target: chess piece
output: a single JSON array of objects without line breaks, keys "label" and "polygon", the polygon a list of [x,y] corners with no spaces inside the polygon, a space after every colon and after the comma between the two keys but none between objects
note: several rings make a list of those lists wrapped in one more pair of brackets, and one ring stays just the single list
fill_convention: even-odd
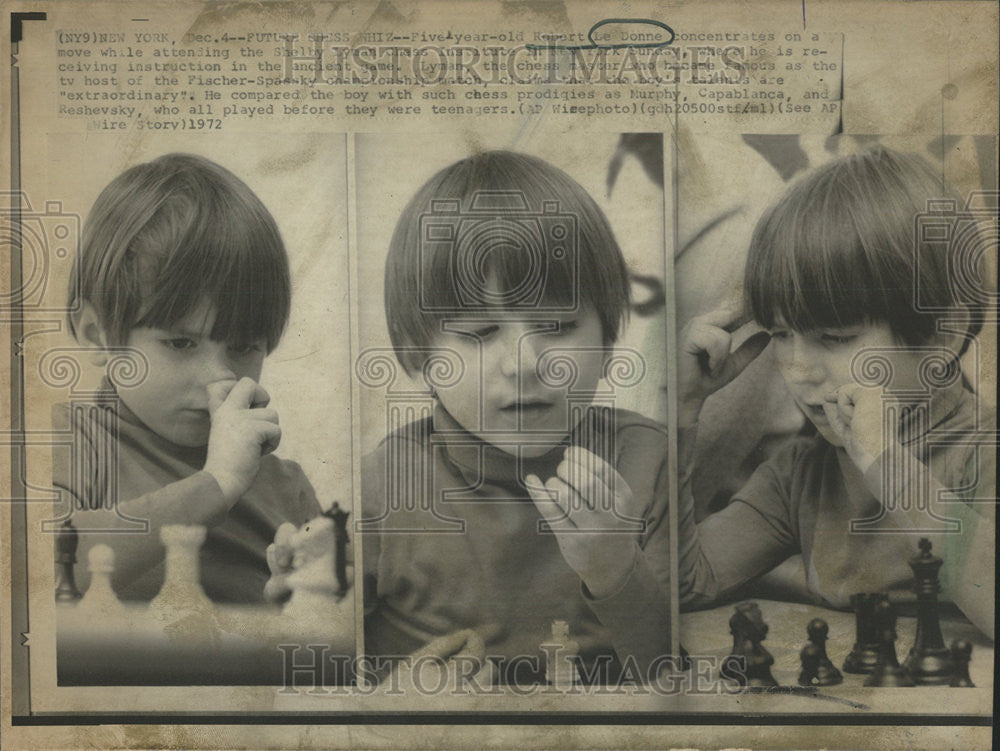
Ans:
[{"label": "chess piece", "polygon": [[808,623],[807,632],[809,640],[800,653],[802,668],[798,681],[800,685],[809,686],[827,686],[840,684],[843,680],[841,673],[828,658],[825,645],[828,637],[829,629],[828,625],[824,620],[817,618]]},{"label": "chess piece", "polygon": [[76,585],[74,575],[74,567],[79,540],[77,531],[68,517],[57,532],[55,541],[56,557],[56,578],[55,599],[57,603],[64,604],[75,603],[82,596]]},{"label": "chess piece", "polygon": [[950,651],[945,647],[940,627],[937,594],[940,589],[939,572],[943,560],[931,554],[932,545],[929,539],[923,538],[918,542],[919,550],[908,562],[915,575],[914,589],[917,595],[917,625],[915,641],[904,663],[917,685],[947,685],[951,680],[952,668]]},{"label": "chess piece", "polygon": [[540,648],[546,656],[546,681],[558,691],[567,691],[573,688],[577,683],[578,675],[575,659],[579,650],[578,642],[570,638],[568,622],[561,620],[557,620],[552,623],[550,640],[541,644]]},{"label": "chess piece", "polygon": [[333,520],[334,526],[333,542],[335,547],[334,571],[337,582],[337,595],[342,598],[349,588],[346,571],[346,552],[349,539],[346,527],[349,513],[341,509],[338,503],[334,502],[329,510],[324,514]]},{"label": "chess piece", "polygon": [[164,525],[160,531],[161,540],[166,548],[164,583],[156,597],[149,603],[152,610],[167,614],[174,614],[192,610],[199,611],[211,608],[211,602],[205,593],[200,582],[200,549],[206,538],[206,529],[202,526]]},{"label": "chess piece", "polygon": [[851,652],[845,660],[843,666],[844,672],[859,674],[871,674],[879,663],[879,642],[876,610],[879,604],[889,599],[885,593],[856,593],[849,598],[856,617],[856,640]]},{"label": "chess piece", "polygon": [[975,687],[969,674],[969,664],[971,656],[972,646],[968,641],[962,640],[954,640],[951,645],[951,660],[953,667],[953,672],[949,686],[954,687]]},{"label": "chess piece", "polygon": [[897,637],[896,628],[896,616],[894,608],[887,599],[878,603],[876,607],[876,618],[880,642],[879,647],[880,654],[878,663],[875,669],[866,679],[863,685],[867,687],[909,687],[915,684],[907,669],[899,665],[896,653],[895,642]]},{"label": "chess piece", "polygon": [[91,574],[91,583],[78,607],[80,611],[108,614],[117,611],[124,611],[124,607],[117,597],[111,585],[111,575],[115,569],[115,553],[108,545],[98,544],[88,551],[88,567]]},{"label": "chess piece", "polygon": [[737,683],[740,687],[757,688],[771,687],[778,685],[769,668],[774,662],[774,658],[761,644],[768,632],[768,626],[763,620],[759,606],[753,602],[745,602],[736,606],[735,612],[729,621],[731,633],[734,639],[732,652],[725,660],[720,670],[722,677]]},{"label": "chess piece", "polygon": [[287,578],[287,583],[292,591],[291,597],[283,609],[283,614],[301,621],[309,620],[314,622],[332,617],[335,605],[345,596],[336,577],[335,564],[336,531],[334,519],[327,515],[321,515],[303,525],[289,540],[294,552],[292,564],[294,570]]},{"label": "chess piece", "polygon": [[801,669],[798,680],[798,683],[803,686],[812,686],[817,679],[820,656],[820,651],[817,645],[810,641],[804,646],[800,652],[800,657]]}]

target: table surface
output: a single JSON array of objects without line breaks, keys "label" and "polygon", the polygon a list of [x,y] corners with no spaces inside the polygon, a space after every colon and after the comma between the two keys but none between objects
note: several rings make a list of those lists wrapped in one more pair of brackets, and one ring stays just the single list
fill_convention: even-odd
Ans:
[{"label": "table surface", "polygon": [[[812,723],[825,716],[850,723],[849,716],[891,714],[991,718],[994,648],[991,641],[963,618],[943,616],[941,626],[946,645],[961,637],[974,645],[969,671],[976,688],[925,687],[903,688],[864,688],[865,675],[845,673],[843,684],[820,688],[799,686],[800,650],[807,640],[806,625],[814,618],[823,618],[830,626],[827,654],[839,669],[856,640],[854,614],[810,605],[757,600],[770,632],[762,644],[775,658],[772,673],[780,687],[762,691],[732,692],[732,684],[717,680],[717,666],[733,649],[728,623],[733,604],[682,614],[682,641],[696,668],[660,681],[657,689],[623,685],[612,690],[589,688],[562,694],[548,687],[519,692],[507,687],[493,687],[477,697],[476,691],[423,696],[395,694],[383,687],[339,694],[339,698],[274,693],[274,705],[262,709],[327,712],[349,707],[357,711],[388,712],[593,712],[597,722],[601,713],[675,713],[722,722],[727,715],[768,715],[809,716]],[[59,685],[282,685],[284,660],[278,644],[320,645],[332,655],[355,655],[353,599],[348,597],[330,612],[295,618],[277,608],[215,606],[206,620],[156,617],[149,608],[132,606],[116,613],[83,614],[71,607],[58,608],[58,661]],[[903,617],[898,620],[897,656],[902,661],[914,640],[916,619]]]},{"label": "table surface", "polygon": [[[780,686],[769,693],[746,693],[735,699],[746,711],[802,711],[803,704],[829,711],[854,710],[864,712],[991,715],[994,654],[993,642],[962,616],[942,616],[941,629],[946,647],[955,639],[968,640],[973,647],[969,671],[976,688],[953,688],[946,686],[921,686],[909,688],[864,687],[866,675],[844,672],[843,665],[856,640],[856,621],[853,613],[804,604],[756,600],[769,631],[763,645],[774,657],[772,674]],[[706,658],[706,662],[723,659],[732,652],[733,642],[728,622],[735,609],[734,604],[681,614],[681,641],[689,654]],[[843,674],[843,683],[828,687],[798,687],[798,677],[801,670],[800,651],[807,642],[807,625],[814,618],[821,618],[829,624],[829,637],[826,645],[828,657]],[[916,619],[912,617],[898,617],[896,652],[901,664],[915,641]],[[714,707],[731,706],[734,696],[694,697],[691,708],[713,711]]]},{"label": "table surface", "polygon": [[[73,604],[57,607],[57,672],[59,685],[282,685],[287,657],[281,646],[301,652],[313,648],[324,650],[326,655],[353,658],[356,651],[353,596],[292,613],[275,606],[247,606],[215,605],[202,609],[168,609],[159,611],[146,605],[130,604],[91,612]],[[330,683],[344,682],[331,668]],[[300,662],[308,658],[297,654],[293,661]]]}]

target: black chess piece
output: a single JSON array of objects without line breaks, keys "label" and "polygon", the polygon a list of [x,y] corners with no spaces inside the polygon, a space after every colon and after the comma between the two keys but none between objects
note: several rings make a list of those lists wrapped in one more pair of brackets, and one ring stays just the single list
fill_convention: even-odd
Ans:
[{"label": "black chess piece", "polygon": [[953,672],[951,680],[949,684],[950,687],[975,687],[969,674],[969,663],[971,658],[972,646],[968,641],[962,640],[954,640],[951,645],[951,659],[953,667]]},{"label": "black chess piece", "polygon": [[906,668],[899,665],[896,653],[895,642],[897,638],[895,609],[887,599],[878,603],[876,607],[876,616],[880,641],[880,654],[879,661],[875,669],[866,679],[863,685],[867,687],[910,687],[915,685],[914,681]]},{"label": "black chess piece", "polygon": [[807,625],[807,632],[809,641],[803,648],[800,654],[802,669],[798,681],[800,685],[809,686],[828,686],[842,683],[843,677],[839,670],[835,667],[829,659],[826,652],[826,643],[829,631],[829,626],[823,619],[815,618]]},{"label": "black chess piece", "polygon": [[70,603],[79,600],[82,596],[76,585],[74,575],[74,567],[79,540],[77,531],[68,517],[56,534],[55,548],[56,578],[55,598],[57,603]]},{"label": "black chess piece", "polygon": [[343,596],[349,588],[346,571],[346,549],[349,539],[346,527],[349,513],[341,509],[338,503],[334,502],[329,510],[323,513],[334,521],[334,540],[335,544],[334,571],[338,587],[336,595]]},{"label": "black chess piece", "polygon": [[768,632],[768,626],[763,620],[759,606],[753,602],[745,602],[736,606],[736,610],[729,622],[734,641],[732,652],[725,660],[720,671],[722,677],[737,683],[740,687],[761,688],[778,686],[769,668],[774,662],[774,658],[761,644]]},{"label": "black chess piece", "polygon": [[814,686],[818,676],[818,669],[820,658],[820,648],[815,644],[810,641],[805,644],[800,653],[801,670],[798,679],[798,683],[803,686]]},{"label": "black chess piece", "polygon": [[917,685],[946,685],[950,683],[953,670],[950,651],[945,647],[940,625],[937,594],[940,589],[939,572],[943,560],[931,554],[932,545],[929,539],[923,538],[918,542],[920,552],[910,558],[908,562],[915,575],[914,589],[917,595],[917,626],[915,640],[904,663]]},{"label": "black chess piece", "polygon": [[850,601],[856,617],[856,641],[851,652],[845,660],[843,666],[844,672],[859,674],[871,674],[879,663],[879,648],[878,625],[876,618],[876,609],[880,602],[889,600],[885,593],[859,593],[851,596]]}]

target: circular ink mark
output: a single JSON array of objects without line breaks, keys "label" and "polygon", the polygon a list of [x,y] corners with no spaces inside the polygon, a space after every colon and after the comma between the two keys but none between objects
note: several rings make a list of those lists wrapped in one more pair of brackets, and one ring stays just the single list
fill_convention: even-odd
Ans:
[{"label": "circular ink mark", "polygon": [[957,96],[958,92],[958,88],[954,83],[949,83],[942,87],[941,93],[944,98],[950,100],[954,100]]}]

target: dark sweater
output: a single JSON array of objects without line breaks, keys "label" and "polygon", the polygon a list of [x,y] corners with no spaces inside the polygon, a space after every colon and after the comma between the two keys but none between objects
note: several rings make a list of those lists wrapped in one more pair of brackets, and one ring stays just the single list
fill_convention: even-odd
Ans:
[{"label": "dark sweater", "polygon": [[[73,442],[55,447],[52,482],[58,492],[57,517],[71,513],[80,541],[75,572],[81,591],[88,585],[87,552],[92,545],[103,542],[116,551],[116,568],[111,583],[122,600],[151,600],[163,584],[165,551],[158,536],[162,523],[200,523],[195,519],[175,519],[171,511],[188,504],[221,500],[221,491],[213,476],[202,471],[207,449],[180,447],[153,433],[110,392],[93,405],[57,405],[53,425]],[[202,586],[213,601],[232,603],[262,603],[264,587],[269,575],[265,552],[280,524],[287,521],[299,525],[321,513],[312,487],[298,464],[269,455],[262,458],[259,472],[250,488],[223,517],[206,520],[207,537],[200,554]]]},{"label": "dark sweater", "polygon": [[[387,437],[365,462],[362,487],[367,531],[362,535],[366,577],[366,652],[380,656],[409,654],[432,638],[463,628],[477,628],[485,638],[488,655],[510,660],[518,656],[537,656],[554,620],[566,620],[588,665],[602,655],[617,663],[631,657],[643,671],[657,656],[668,654],[670,629],[668,532],[667,437],[664,427],[629,411],[591,409],[565,442],[583,446],[610,462],[627,482],[635,498],[644,500],[643,529],[621,535],[622,555],[632,555],[631,545],[639,548],[632,574],[616,594],[598,601],[589,595],[575,571],[565,562],[553,533],[540,530],[541,517],[524,488],[524,478],[532,472],[544,480],[553,475],[566,447],[561,445],[540,458],[519,459],[464,432],[440,405],[432,418],[415,421]],[[532,678],[526,662],[518,666],[516,681]]]}]

